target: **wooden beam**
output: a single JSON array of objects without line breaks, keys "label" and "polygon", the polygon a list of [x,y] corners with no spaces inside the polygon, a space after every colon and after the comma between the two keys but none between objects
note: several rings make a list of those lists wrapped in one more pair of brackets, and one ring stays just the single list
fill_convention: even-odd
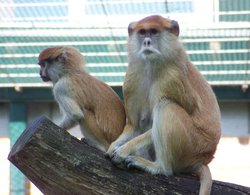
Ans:
[{"label": "wooden beam", "polygon": [[[72,136],[69,133],[57,126],[45,117],[40,117],[27,127],[15,144],[9,154],[8,159],[17,167],[45,194],[119,194],[198,194],[199,188],[199,181],[197,177],[184,175],[167,177],[162,175],[154,176],[147,173],[135,170],[123,170],[116,167],[112,164],[110,160],[104,157],[104,153],[92,147]],[[235,194],[250,194],[250,188],[218,181],[214,181],[212,189],[212,194]]]}]

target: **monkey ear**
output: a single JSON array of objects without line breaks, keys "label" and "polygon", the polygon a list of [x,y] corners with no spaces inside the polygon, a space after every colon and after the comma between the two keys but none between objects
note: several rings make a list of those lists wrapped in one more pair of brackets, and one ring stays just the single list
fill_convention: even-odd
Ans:
[{"label": "monkey ear", "polygon": [[68,55],[66,50],[63,50],[61,54],[61,55],[58,56],[58,61],[62,63],[66,63],[65,62],[67,59]]},{"label": "monkey ear", "polygon": [[128,32],[129,36],[132,35],[132,34],[134,30],[134,28],[136,24],[136,22],[131,22],[128,27]]},{"label": "monkey ear", "polygon": [[171,26],[172,24],[171,29],[171,31],[170,29],[171,33],[172,33],[176,35],[178,38],[179,34],[179,25],[177,21],[173,20],[171,20]]}]

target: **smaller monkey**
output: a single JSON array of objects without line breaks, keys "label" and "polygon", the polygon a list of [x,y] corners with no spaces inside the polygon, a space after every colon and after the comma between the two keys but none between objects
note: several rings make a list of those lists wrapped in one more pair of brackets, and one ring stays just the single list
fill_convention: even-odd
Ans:
[{"label": "smaller monkey", "polygon": [[41,52],[38,58],[40,67],[40,74],[41,78],[44,82],[51,81],[53,84],[53,93],[56,101],[59,105],[59,107],[64,116],[59,125],[63,129],[68,130],[79,123],[84,137],[92,144],[99,149],[105,152],[113,141],[121,134],[125,124],[126,118],[123,104],[116,93],[107,85],[99,80],[88,74],[83,68],[84,62],[83,56],[81,54],[77,49],[71,47],[59,46],[45,49]]}]

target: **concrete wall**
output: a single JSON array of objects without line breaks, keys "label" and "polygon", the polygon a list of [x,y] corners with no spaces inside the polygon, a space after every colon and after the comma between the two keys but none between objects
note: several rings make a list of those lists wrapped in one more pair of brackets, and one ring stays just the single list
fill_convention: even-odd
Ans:
[{"label": "concrete wall", "polygon": [[8,127],[9,119],[9,104],[4,103],[0,103],[0,137],[9,137]]},{"label": "concrete wall", "polygon": [[222,117],[221,124],[222,122],[223,135],[226,136],[242,136],[249,135],[250,131],[249,128],[250,116],[249,118],[250,107],[250,103],[246,102],[238,102],[234,101],[236,102],[220,102],[219,104],[221,112]]}]

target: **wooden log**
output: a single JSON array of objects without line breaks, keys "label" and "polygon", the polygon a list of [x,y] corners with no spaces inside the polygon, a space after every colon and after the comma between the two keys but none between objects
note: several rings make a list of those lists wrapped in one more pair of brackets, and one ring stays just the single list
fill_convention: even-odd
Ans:
[{"label": "wooden log", "polygon": [[[183,175],[167,177],[162,175],[153,176],[147,173],[135,170],[122,170],[113,165],[110,160],[105,158],[104,153],[92,147],[72,136],[67,132],[59,127],[43,116],[32,122],[21,135],[12,148],[9,154],[8,159],[21,171],[45,194],[51,195],[76,194],[138,194],[198,194],[199,188],[199,179],[194,176]],[[213,181],[212,194],[225,195],[250,194],[250,188],[223,182]]]}]

